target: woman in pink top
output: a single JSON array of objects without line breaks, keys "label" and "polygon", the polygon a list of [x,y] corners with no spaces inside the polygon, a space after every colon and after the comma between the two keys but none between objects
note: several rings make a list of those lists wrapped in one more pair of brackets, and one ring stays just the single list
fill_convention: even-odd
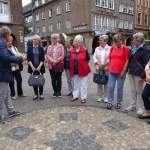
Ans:
[{"label": "woman in pink top", "polygon": [[117,81],[117,100],[116,109],[121,109],[121,106],[123,98],[123,92],[124,84],[126,73],[127,65],[128,67],[129,55],[130,51],[129,48],[123,45],[123,39],[121,35],[120,34],[116,34],[115,36],[114,34],[114,44],[111,49],[110,51],[110,55],[109,72],[108,91],[108,98],[107,109],[112,109],[113,105],[114,95],[114,91],[116,83]]},{"label": "woman in pink top", "polygon": [[52,85],[54,92],[53,97],[57,97],[61,98],[62,97],[61,95],[62,79],[62,74],[64,67],[64,49],[63,45],[58,42],[59,40],[59,34],[52,34],[51,37],[51,41],[52,43],[48,48],[47,52],[48,66],[50,72]]},{"label": "woman in pink top", "polygon": [[[110,49],[111,47],[107,45],[108,40],[108,36],[107,35],[103,35],[99,37],[99,42],[100,46],[95,49],[95,54],[94,52],[93,58],[96,70],[96,71],[100,72],[104,72],[103,71],[107,74],[108,74],[108,70],[109,56]],[[100,98],[96,101],[98,102],[102,102],[101,101],[107,102],[107,95],[106,97],[107,91],[107,84],[103,85],[102,84],[98,84],[97,89],[97,93],[99,97]]]}]

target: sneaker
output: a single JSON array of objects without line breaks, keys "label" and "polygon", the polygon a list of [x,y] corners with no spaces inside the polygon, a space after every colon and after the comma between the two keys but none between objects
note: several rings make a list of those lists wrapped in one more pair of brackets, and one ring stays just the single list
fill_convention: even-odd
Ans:
[{"label": "sneaker", "polygon": [[18,95],[18,97],[23,98],[28,97],[25,95]]},{"label": "sneaker", "polygon": [[144,111],[142,109],[138,109],[136,114],[139,115],[143,115]]},{"label": "sneaker", "polygon": [[44,96],[42,95],[41,94],[39,98],[41,99],[39,100],[44,100]]},{"label": "sneaker", "polygon": [[62,98],[62,97],[61,93],[58,93],[57,96],[58,98]]},{"label": "sneaker", "polygon": [[12,100],[16,100],[16,96],[10,97],[12,98]]},{"label": "sneaker", "polygon": [[52,97],[55,98],[57,97],[57,94],[55,92]]},{"label": "sneaker", "polygon": [[86,99],[82,99],[81,102],[82,104],[86,103]]},{"label": "sneaker", "polygon": [[106,103],[108,103],[108,100],[105,96],[104,101]]},{"label": "sneaker", "polygon": [[134,106],[130,106],[125,109],[126,112],[133,111],[135,110],[135,107]]},{"label": "sneaker", "polygon": [[107,103],[107,109],[110,110],[112,109],[113,105],[111,103]]},{"label": "sneaker", "polygon": [[96,101],[99,102],[103,101],[103,98],[100,98]]},{"label": "sneaker", "polygon": [[116,103],[118,104],[114,107],[117,109],[121,109],[121,105],[122,106],[120,103]]},{"label": "sneaker", "polygon": [[38,99],[38,95],[34,95],[33,98],[33,100],[37,100]]},{"label": "sneaker", "polygon": [[18,116],[20,116],[22,113],[16,111],[12,111],[14,112],[8,113],[8,117],[10,118]]}]

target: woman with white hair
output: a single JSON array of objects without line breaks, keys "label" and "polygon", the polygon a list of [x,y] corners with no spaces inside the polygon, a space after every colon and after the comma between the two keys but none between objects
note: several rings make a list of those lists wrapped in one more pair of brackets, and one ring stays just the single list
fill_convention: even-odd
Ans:
[{"label": "woman with white hair", "polygon": [[[107,45],[108,40],[108,36],[107,35],[103,35],[99,37],[99,45],[100,43],[99,48],[98,46],[95,50],[95,52],[93,56],[94,63],[96,68],[96,72],[103,73],[107,75],[108,75],[108,68],[109,58],[110,46]],[[97,95],[98,93],[99,99],[97,101],[97,102],[101,102],[102,101],[107,102],[107,82],[106,84],[102,85],[104,84],[98,84],[97,91]]]},{"label": "woman with white hair", "polygon": [[83,37],[81,35],[77,35],[74,40],[74,48],[71,49],[70,64],[70,76],[72,77],[73,81],[73,99],[71,101],[73,102],[79,99],[80,94],[81,96],[81,103],[86,103],[87,97],[88,78],[88,76],[89,72],[90,74],[90,68],[88,64],[89,60],[90,60],[87,49],[83,46]]},{"label": "woman with white hair", "polygon": [[61,98],[62,97],[61,93],[62,83],[62,73],[64,69],[64,49],[63,45],[59,43],[59,34],[52,34],[51,37],[51,43],[52,43],[48,48],[47,52],[48,66],[51,77],[51,80],[54,93],[53,92],[53,97],[57,97]]},{"label": "woman with white hair", "polygon": [[[42,76],[45,72],[44,61],[45,61],[44,50],[42,46],[41,48],[41,40],[40,36],[36,35],[34,35],[33,38],[33,46],[28,46],[27,56],[28,64],[28,73],[33,74],[42,74]],[[34,93],[33,100],[37,100],[39,97],[41,101],[42,100],[44,99],[43,92],[43,86],[35,86],[33,87]]]}]

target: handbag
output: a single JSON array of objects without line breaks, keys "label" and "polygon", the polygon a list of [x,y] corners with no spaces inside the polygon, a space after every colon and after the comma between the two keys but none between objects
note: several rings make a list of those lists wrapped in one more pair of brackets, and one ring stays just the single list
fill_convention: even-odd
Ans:
[{"label": "handbag", "polygon": [[44,76],[40,73],[41,74],[32,74],[29,76],[28,83],[29,86],[44,86],[45,82],[45,80]]},{"label": "handbag", "polygon": [[97,84],[102,84],[103,85],[107,84],[108,80],[108,75],[106,75],[105,71],[98,71],[100,72],[95,72],[93,76],[93,82]]}]

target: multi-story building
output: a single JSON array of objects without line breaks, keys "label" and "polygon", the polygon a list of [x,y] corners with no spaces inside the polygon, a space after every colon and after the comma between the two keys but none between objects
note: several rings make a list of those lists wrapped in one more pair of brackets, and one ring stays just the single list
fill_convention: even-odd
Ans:
[{"label": "multi-story building", "polygon": [[149,39],[150,37],[149,33],[150,35],[150,0],[136,0],[135,3],[136,1],[136,6],[135,21],[135,32],[143,32],[145,36],[146,39]]},{"label": "multi-story building", "polygon": [[22,1],[20,0],[0,0],[0,26],[6,26],[10,27],[11,30],[15,40],[15,44],[21,49],[23,48],[23,23],[22,6]]},{"label": "multi-story building", "polygon": [[75,0],[34,0],[33,15],[33,24],[34,32],[38,34],[42,37],[49,37],[51,33],[63,33],[71,35],[80,34],[84,35],[85,43],[88,48],[92,50],[93,37],[98,34],[103,34],[109,32],[113,34],[118,32],[122,33],[126,36],[130,36],[133,32],[134,22],[134,1],[130,0]]},{"label": "multi-story building", "polygon": [[24,21],[26,24],[28,28],[31,32],[32,34],[33,30],[33,23],[32,10],[32,3],[29,3],[29,4],[23,7],[23,11]]}]

